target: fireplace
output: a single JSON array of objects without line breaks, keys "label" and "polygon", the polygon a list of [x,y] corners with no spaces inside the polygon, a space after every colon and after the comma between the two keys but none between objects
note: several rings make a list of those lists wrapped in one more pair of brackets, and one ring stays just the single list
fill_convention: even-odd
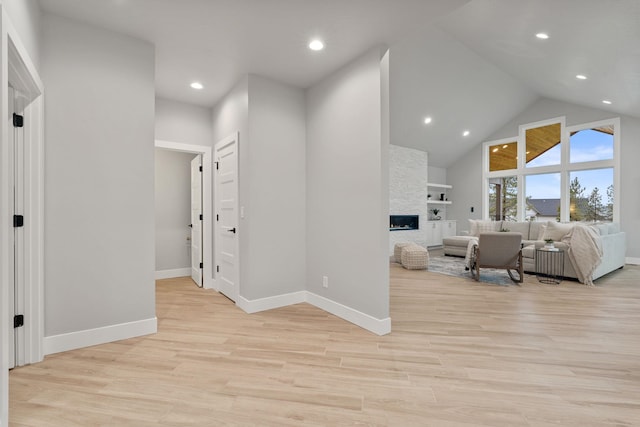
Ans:
[{"label": "fireplace", "polygon": [[419,215],[390,215],[390,231],[411,230],[419,230]]}]

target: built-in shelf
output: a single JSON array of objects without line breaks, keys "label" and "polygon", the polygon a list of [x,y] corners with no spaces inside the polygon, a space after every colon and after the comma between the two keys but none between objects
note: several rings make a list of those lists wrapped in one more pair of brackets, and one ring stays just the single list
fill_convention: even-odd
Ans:
[{"label": "built-in shelf", "polygon": [[[446,200],[442,200],[436,196],[430,199],[427,199],[427,204],[431,204],[448,205],[452,204],[452,201]],[[452,185],[433,183],[427,183],[427,186],[430,188],[443,190],[452,189],[453,187]],[[439,193],[444,194],[444,198],[446,198],[446,191],[442,191]]]},{"label": "built-in shelf", "polygon": [[429,187],[440,188],[451,189],[453,188],[452,185],[443,184],[431,183],[427,183],[428,188]]}]

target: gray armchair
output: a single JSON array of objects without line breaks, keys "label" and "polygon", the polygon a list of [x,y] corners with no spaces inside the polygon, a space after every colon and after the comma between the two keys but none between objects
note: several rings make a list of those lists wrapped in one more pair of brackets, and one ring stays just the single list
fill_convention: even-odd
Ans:
[{"label": "gray armchair", "polygon": [[[523,266],[521,246],[522,236],[520,233],[512,232],[488,232],[479,234],[478,244],[474,246],[470,258],[469,265],[472,277],[479,282],[480,274],[480,268],[506,269],[509,276],[515,283],[523,283]],[[513,270],[518,272],[518,277],[514,277]]]}]

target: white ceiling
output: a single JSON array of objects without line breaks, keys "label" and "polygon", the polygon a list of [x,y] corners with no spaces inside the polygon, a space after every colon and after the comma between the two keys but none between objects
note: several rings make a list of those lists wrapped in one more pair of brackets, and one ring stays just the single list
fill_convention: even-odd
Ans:
[{"label": "white ceiling", "polygon": [[[543,96],[640,117],[640,0],[218,0],[39,0],[44,11],[73,18],[149,41],[156,46],[156,90],[159,97],[210,107],[244,74],[255,73],[303,88],[308,87],[375,45],[385,44],[391,47],[392,143],[429,151],[431,164],[446,167],[467,150],[481,141],[539,97]],[[310,52],[306,46],[311,37],[323,37],[327,47],[323,52]],[[198,92],[188,88],[193,80],[201,81],[206,88]],[[550,40],[537,40],[534,35],[541,31],[549,32]],[[425,115],[433,116],[433,123],[426,127],[422,122]],[[579,73],[589,76],[587,81],[577,81],[574,76]],[[601,103],[608,98],[614,103],[610,107]],[[460,135],[465,128],[471,132],[467,138]]]}]

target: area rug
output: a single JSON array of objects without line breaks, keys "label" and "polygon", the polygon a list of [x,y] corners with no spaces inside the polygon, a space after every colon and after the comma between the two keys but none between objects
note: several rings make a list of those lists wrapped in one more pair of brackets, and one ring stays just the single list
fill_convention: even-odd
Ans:
[{"label": "area rug", "polygon": [[[429,260],[428,271],[453,276],[461,277],[473,280],[470,271],[465,270],[464,262],[464,258],[460,257],[444,256],[431,256]],[[509,277],[506,270],[482,268],[480,271],[480,281],[483,282],[502,286],[517,285]],[[525,273],[525,281],[527,276]]]}]

